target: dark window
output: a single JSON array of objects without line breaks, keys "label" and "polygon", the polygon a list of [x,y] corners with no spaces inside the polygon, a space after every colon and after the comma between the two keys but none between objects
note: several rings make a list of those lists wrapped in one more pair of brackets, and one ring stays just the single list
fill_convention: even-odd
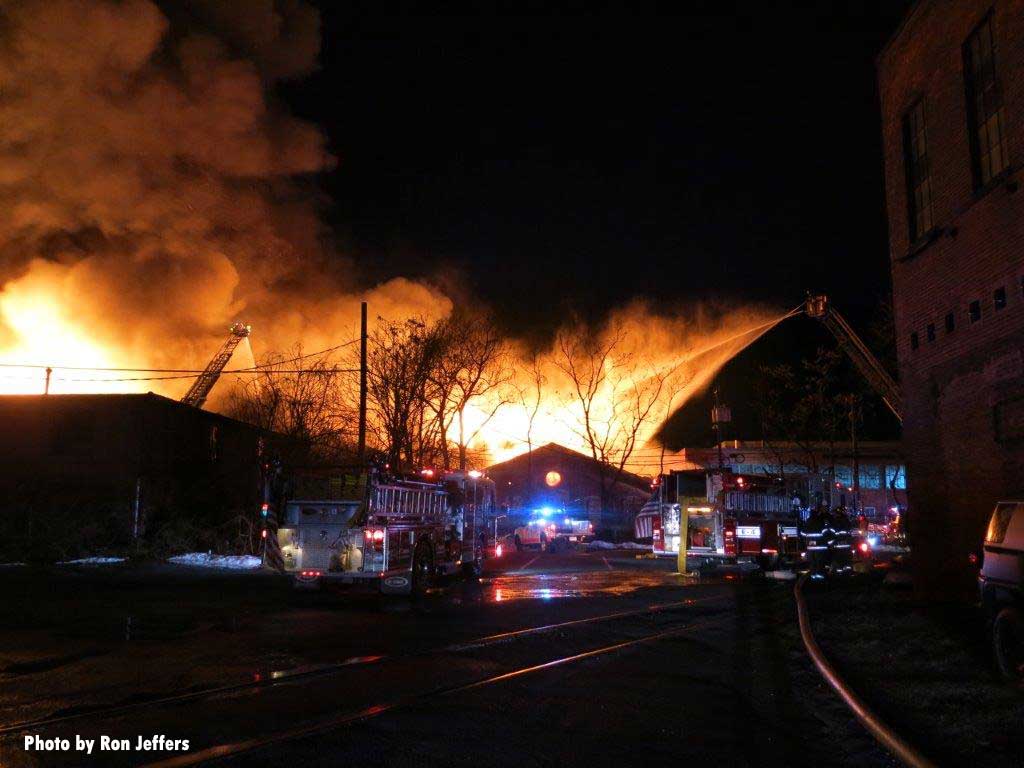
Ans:
[{"label": "dark window", "polygon": [[920,99],[903,117],[904,151],[907,190],[909,233],[911,242],[918,240],[932,228],[932,194],[930,180],[930,167],[928,163],[924,100]]},{"label": "dark window", "polygon": [[927,339],[930,343],[931,342],[935,341],[936,334],[935,333],[935,324],[929,324],[926,329]]},{"label": "dark window", "polygon": [[1000,287],[994,290],[993,297],[994,307],[997,311],[1005,308],[1007,304],[1007,297],[1005,287]]},{"label": "dark window", "polygon": [[910,336],[910,341],[911,349],[914,350],[918,349],[919,345],[919,338],[917,333],[913,332]]},{"label": "dark window", "polygon": [[945,320],[945,329],[947,333],[952,333],[955,329],[955,314],[951,312],[946,315]]},{"label": "dark window", "polygon": [[972,323],[979,321],[981,318],[981,309],[979,300],[975,300],[970,303],[969,308],[969,318]]},{"label": "dark window", "polygon": [[963,50],[969,129],[975,184],[975,188],[985,186],[1009,166],[1002,88],[996,72],[994,27],[991,13],[976,28],[964,43]]}]

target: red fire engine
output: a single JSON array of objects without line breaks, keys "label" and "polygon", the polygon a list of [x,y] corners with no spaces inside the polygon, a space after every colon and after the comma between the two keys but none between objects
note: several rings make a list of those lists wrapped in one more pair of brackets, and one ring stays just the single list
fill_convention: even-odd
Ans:
[{"label": "red fire engine", "polygon": [[736,475],[730,472],[681,471],[661,476],[657,490],[635,519],[636,538],[651,538],[654,555],[677,557],[682,539],[680,528],[684,509],[687,517],[686,545],[688,558],[696,562],[756,562],[766,568],[799,560],[798,513],[793,504],[793,481],[786,483],[767,476]]}]

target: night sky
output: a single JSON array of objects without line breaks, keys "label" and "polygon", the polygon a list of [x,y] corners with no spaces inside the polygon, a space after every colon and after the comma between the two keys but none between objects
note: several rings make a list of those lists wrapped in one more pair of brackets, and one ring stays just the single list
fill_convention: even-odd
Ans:
[{"label": "night sky", "polygon": [[[687,15],[652,17],[589,14],[453,17],[419,13],[417,4],[403,4],[388,15],[384,3],[323,3],[323,70],[281,93],[296,112],[321,124],[340,163],[321,183],[329,203],[326,218],[369,282],[397,274],[431,277],[458,275],[463,286],[487,303],[510,333],[540,341],[573,311],[593,320],[637,295],[671,310],[698,300],[768,302],[789,309],[811,288],[828,292],[858,329],[870,322],[878,297],[888,292],[888,255],[874,58],[910,4],[905,0],[807,3],[690,3]],[[801,318],[770,334],[722,372],[723,395],[744,400],[742,380],[763,361],[781,355],[792,360],[830,339],[815,324]]]}]

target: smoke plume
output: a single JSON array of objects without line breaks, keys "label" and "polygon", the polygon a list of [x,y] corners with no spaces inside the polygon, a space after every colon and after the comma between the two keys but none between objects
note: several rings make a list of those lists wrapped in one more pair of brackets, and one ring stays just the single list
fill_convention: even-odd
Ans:
[{"label": "smoke plume", "polygon": [[[358,298],[344,279],[346,263],[335,255],[320,219],[312,177],[335,164],[317,127],[288,115],[271,95],[279,81],[308,73],[315,67],[320,35],[317,11],[296,0],[203,1],[162,7],[147,0],[0,0],[0,355],[5,361],[56,364],[202,366],[235,320],[252,322],[256,346],[285,349],[301,338],[311,347],[337,343],[339,327],[351,329]],[[375,314],[401,309],[430,316],[445,313],[447,300],[429,287],[399,280],[374,289]]]}]

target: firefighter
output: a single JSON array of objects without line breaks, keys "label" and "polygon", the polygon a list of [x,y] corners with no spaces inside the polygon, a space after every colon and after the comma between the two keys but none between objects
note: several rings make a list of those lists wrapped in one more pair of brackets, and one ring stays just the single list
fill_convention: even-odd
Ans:
[{"label": "firefighter", "polygon": [[833,572],[845,573],[852,570],[852,551],[851,522],[844,508],[840,506],[835,511],[832,517],[832,522],[834,537],[831,543],[831,563]]},{"label": "firefighter", "polygon": [[811,578],[824,578],[827,561],[827,545],[825,541],[826,526],[828,522],[823,509],[820,505],[813,508],[809,516],[799,524],[799,532],[809,561]]}]

